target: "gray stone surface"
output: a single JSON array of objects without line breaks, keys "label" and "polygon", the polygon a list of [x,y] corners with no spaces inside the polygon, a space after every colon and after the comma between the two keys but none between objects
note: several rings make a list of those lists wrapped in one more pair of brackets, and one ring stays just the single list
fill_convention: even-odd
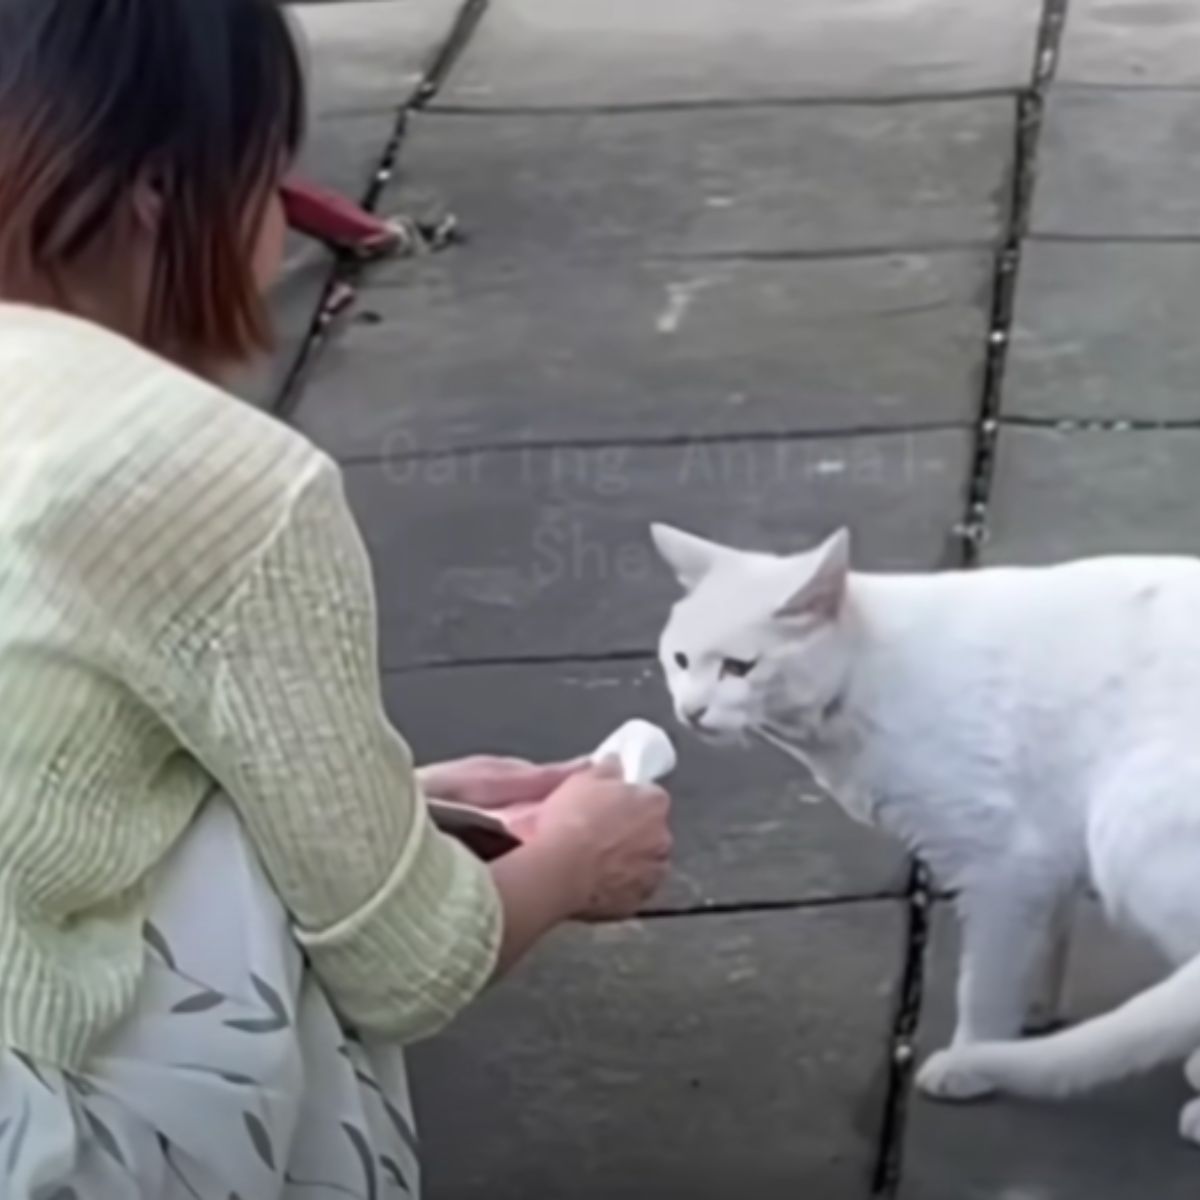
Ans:
[{"label": "gray stone surface", "polygon": [[380,574],[384,662],[390,666],[488,656],[604,654],[652,647],[676,589],[648,546],[647,521],[672,521],[729,541],[778,549],[801,547],[847,523],[858,536],[861,564],[885,569],[934,566],[950,552],[963,501],[971,440],[965,430],[872,437],[627,447],[617,446],[467,453],[430,460],[393,458],[349,468],[346,481]]},{"label": "gray stone surface", "polygon": [[886,1043],[902,949],[903,923],[898,906],[887,903],[832,909],[655,921],[565,936],[442,1038],[414,1053],[414,1080],[431,1200],[656,1199],[720,1200],[743,1193],[759,1200],[863,1200],[867,1193],[881,1122],[887,1059]]},{"label": "gray stone surface", "polygon": [[269,360],[253,365],[235,384],[238,394],[255,404],[266,407],[276,400],[296,362],[333,269],[335,257],[321,246],[293,235],[289,237],[285,263],[269,299],[277,340],[277,351]]},{"label": "gray stone surface", "polygon": [[1140,431],[1071,431],[1015,429],[1001,434],[989,519],[990,538],[984,553],[990,562],[1046,563],[1071,557],[1110,553],[1197,553],[1200,549],[1200,530],[1197,525],[1197,482],[1200,478],[1200,430]]},{"label": "gray stone surface", "polygon": [[916,2],[820,0],[781,4],[778,0],[649,0],[495,0],[439,100],[440,105],[566,107],[716,100],[792,99],[813,96],[879,96],[1021,86],[1030,78],[1041,0],[920,0]]},{"label": "gray stone surface", "polygon": [[1200,85],[1200,8],[1191,0],[1071,0],[1058,72],[1059,80],[1091,84],[1118,84],[1131,86]]},{"label": "gray stone surface", "polygon": [[[414,117],[383,210],[456,213],[468,241],[441,256],[377,265],[366,275],[357,318],[327,347],[301,409],[301,425],[343,458],[380,582],[387,704],[423,758],[491,748],[549,758],[580,752],[630,714],[670,721],[656,666],[645,658],[676,591],[649,549],[645,522],[657,517],[750,546],[795,548],[849,522],[864,566],[888,570],[955,562],[970,456],[990,264],[1010,199],[1015,105],[1008,92],[1028,80],[1039,0],[495,0],[430,113]],[[803,806],[810,784],[770,753],[716,751],[679,736],[677,870],[652,919],[615,929],[571,932],[414,1058],[431,1200],[867,1198],[881,1137],[890,1022],[903,966],[902,855],[828,806]],[[1072,0],[1059,81],[1051,91],[1005,384],[1003,417],[1195,421],[1195,427],[1150,433],[1002,429],[986,560],[1031,563],[1114,550],[1196,550],[1200,422],[1193,329],[1200,234],[1200,8],[1168,0]],[[1184,1086],[1175,1069],[1065,1106],[909,1107],[902,1200],[1177,1200],[1195,1196],[1199,1167],[1174,1139]],[[361,190],[458,0],[339,0],[301,14],[314,34],[317,122],[311,172],[353,194]],[[1130,993],[1143,969],[1091,924],[1073,967],[1075,1013],[1096,1012]],[[307,326],[328,262],[310,248],[295,251],[279,302],[289,347]],[[948,1033],[952,938],[939,915],[921,1027],[926,1048]]]},{"label": "gray stone surface", "polygon": [[400,185],[386,200],[390,208],[452,208],[479,253],[525,261],[552,255],[588,259],[625,254],[777,253],[993,242],[1002,216],[1011,161],[1015,104],[1004,97],[977,100],[880,106],[819,106],[596,114],[579,113],[500,117],[436,114],[414,117],[400,162]]},{"label": "gray stone surface", "polygon": [[390,675],[386,682],[389,710],[423,762],[478,752],[518,753],[540,761],[568,759],[589,751],[621,723],[634,715],[653,720],[672,730],[681,760],[671,786],[675,800],[676,868],[671,884],[654,906],[684,910],[711,905],[811,900],[901,892],[908,874],[903,856],[893,843],[849,820],[831,802],[809,803],[817,790],[799,767],[773,750],[715,749],[676,728],[657,663],[566,663],[438,669]]},{"label": "gray stone surface", "polygon": [[1039,176],[1033,204],[1032,227],[1033,233],[1102,237],[1200,237],[1200,91],[1071,90],[1054,90],[1048,103],[1039,154]]},{"label": "gray stone surface", "polygon": [[300,426],[339,456],[371,455],[390,442],[437,449],[544,441],[758,433],[898,427],[921,423],[969,423],[978,407],[986,336],[990,254],[971,251],[809,261],[631,262],[589,268],[540,260],[507,266],[470,247],[409,264],[393,285],[375,284],[361,298],[358,319],[344,327],[319,360],[296,417]]},{"label": "gray stone surface", "polygon": [[311,101],[316,112],[327,115],[383,110],[394,113],[413,96],[426,71],[452,30],[463,0],[342,0],[335,2],[304,4],[294,10],[308,54]]},{"label": "gray stone surface", "polygon": [[1009,416],[1152,420],[1200,420],[1200,341],[1197,337],[1196,314],[1200,309],[1200,245],[1139,243],[1093,244],[1034,242],[1026,246],[1021,262],[1014,322],[1003,391],[1003,412]]},{"label": "gray stone surface", "polygon": [[[1059,1104],[1006,1100],[964,1107],[942,1106],[914,1097],[910,1108],[901,1200],[1118,1200],[1194,1200],[1200,1162],[1175,1134],[1179,1111],[1190,1096],[1180,1069],[1172,1068]],[[1107,929],[1093,910],[1082,912],[1073,949],[1067,1016],[1078,1020],[1109,1009],[1164,973],[1143,947]],[[929,963],[921,1035],[923,1054],[946,1043],[952,1026],[957,936],[944,909],[937,920]]]}]

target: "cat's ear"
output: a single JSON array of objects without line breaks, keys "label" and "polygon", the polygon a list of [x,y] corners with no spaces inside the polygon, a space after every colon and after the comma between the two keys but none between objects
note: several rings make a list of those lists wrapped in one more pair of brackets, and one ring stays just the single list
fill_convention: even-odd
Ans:
[{"label": "cat's ear", "polygon": [[675,574],[681,585],[687,591],[691,591],[728,551],[726,547],[667,525],[655,523],[650,526],[651,537],[660,555]]},{"label": "cat's ear", "polygon": [[846,529],[840,529],[815,551],[797,561],[803,563],[803,577],[776,611],[775,616],[782,619],[797,618],[832,620],[840,612],[845,595],[850,569],[850,535]]}]

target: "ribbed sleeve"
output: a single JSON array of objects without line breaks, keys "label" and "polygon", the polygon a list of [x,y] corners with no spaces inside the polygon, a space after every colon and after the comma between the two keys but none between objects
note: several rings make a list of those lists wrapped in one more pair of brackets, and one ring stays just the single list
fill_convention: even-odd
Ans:
[{"label": "ribbed sleeve", "polygon": [[433,827],[416,786],[410,751],[384,714],[377,663],[376,615],[369,563],[335,468],[320,458],[266,548],[210,626],[210,640],[198,656],[191,702],[182,708],[178,724],[185,744],[231,796],[337,1008],[363,1030],[412,1040],[438,1029],[482,989],[494,969],[500,935],[499,903],[486,867]]},{"label": "ribbed sleeve", "polygon": [[499,903],[486,868],[434,830],[416,786],[408,748],[384,715],[377,661],[376,613],[369,565],[335,465],[296,432],[97,325],[45,310],[0,303],[0,1044],[60,1066],[76,1066],[135,1006],[146,960],[142,936],[149,886],[217,784],[228,793],[336,1006],[358,1027],[406,1040],[434,1030],[481,989],[493,969],[500,933]]}]

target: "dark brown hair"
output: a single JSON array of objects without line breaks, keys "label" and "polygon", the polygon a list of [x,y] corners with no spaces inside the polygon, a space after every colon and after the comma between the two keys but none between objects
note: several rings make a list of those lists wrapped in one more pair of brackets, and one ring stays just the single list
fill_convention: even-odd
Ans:
[{"label": "dark brown hair", "polygon": [[111,231],[116,214],[126,211],[135,182],[151,182],[162,204],[144,325],[131,333],[150,348],[188,364],[241,361],[270,344],[270,323],[253,277],[251,257],[261,212],[278,175],[295,153],[303,134],[304,87],[294,40],[276,0],[0,0],[0,296],[19,300],[47,294],[68,308],[72,268]]}]

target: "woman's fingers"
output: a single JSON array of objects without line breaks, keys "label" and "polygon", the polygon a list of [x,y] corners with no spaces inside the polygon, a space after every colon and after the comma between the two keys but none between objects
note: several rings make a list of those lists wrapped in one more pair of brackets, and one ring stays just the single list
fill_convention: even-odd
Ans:
[{"label": "woman's fingers", "polygon": [[432,797],[483,807],[501,807],[518,803],[540,801],[589,764],[585,758],[558,763],[537,764],[518,758],[484,755],[476,755],[461,759],[422,767],[418,773],[423,789]]}]

